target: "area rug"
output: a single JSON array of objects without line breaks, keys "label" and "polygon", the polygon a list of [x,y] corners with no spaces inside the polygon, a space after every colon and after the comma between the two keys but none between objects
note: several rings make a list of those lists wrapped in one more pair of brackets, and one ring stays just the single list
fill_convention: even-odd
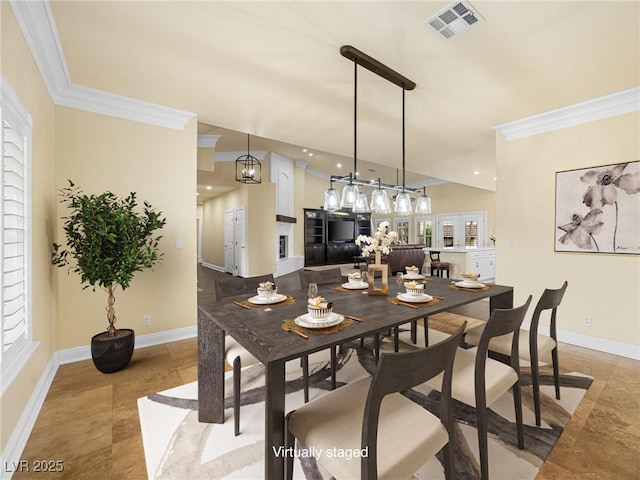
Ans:
[{"label": "area rug", "polygon": [[[229,377],[225,386],[225,424],[206,424],[198,422],[196,382],[138,399],[138,403],[148,478],[178,480],[205,479],[232,479],[255,480],[263,478],[264,432],[264,367],[258,365],[244,368],[242,375],[241,435],[234,436],[231,402],[232,386]],[[561,375],[561,400],[555,400],[552,376],[541,376],[542,427],[535,426],[530,375],[523,369],[523,411],[525,426],[525,451],[517,449],[512,396],[507,393],[489,408],[489,459],[490,477],[494,480],[533,480],[593,380],[589,377],[575,372]],[[454,400],[456,455],[456,479],[479,479],[479,466],[474,409]],[[375,362],[368,347],[349,343],[339,358],[338,384],[345,384],[370,374],[375,369]],[[313,356],[310,371],[312,386],[309,397],[314,398],[330,389],[328,352],[319,352]],[[287,363],[287,382],[286,411],[292,410],[303,404],[301,373],[298,360]],[[333,478],[317,466],[313,459],[295,460],[294,479],[327,480]],[[409,398],[435,414],[439,412],[439,392],[421,386],[406,393]],[[413,479],[444,479],[444,472],[439,457],[433,457],[414,475]]]}]

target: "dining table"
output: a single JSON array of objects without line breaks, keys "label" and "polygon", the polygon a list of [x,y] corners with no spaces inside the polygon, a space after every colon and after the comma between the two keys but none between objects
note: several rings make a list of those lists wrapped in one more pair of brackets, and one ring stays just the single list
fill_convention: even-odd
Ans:
[{"label": "dining table", "polygon": [[285,362],[371,335],[383,333],[402,325],[424,319],[426,330],[429,315],[454,309],[463,305],[486,299],[490,301],[490,308],[513,308],[513,286],[488,285],[484,288],[469,289],[457,287],[449,278],[425,277],[424,293],[434,297],[435,301],[409,304],[395,301],[398,293],[404,292],[404,285],[390,281],[387,295],[369,295],[366,289],[350,289],[335,285],[319,286],[319,294],[333,304],[333,312],[357,318],[348,327],[330,334],[316,334],[310,329],[298,328],[307,338],[283,329],[283,322],[293,320],[307,313],[307,290],[280,292],[288,300],[272,305],[255,305],[246,303],[251,295],[217,301],[210,298],[200,298],[198,308],[198,417],[200,422],[224,423],[225,336],[229,335],[264,365],[266,390],[265,409],[264,478],[269,480],[284,478],[284,457],[276,454],[285,441]]}]

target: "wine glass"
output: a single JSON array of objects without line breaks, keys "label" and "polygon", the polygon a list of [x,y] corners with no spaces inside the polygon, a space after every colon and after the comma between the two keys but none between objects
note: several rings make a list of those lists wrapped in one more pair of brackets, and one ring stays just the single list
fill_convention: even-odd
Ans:
[{"label": "wine glass", "polygon": [[422,270],[421,271],[422,275],[426,277],[427,276],[429,275],[429,267],[425,262],[422,266]]},{"label": "wine glass", "polygon": [[367,273],[366,271],[361,273],[361,281],[364,283],[368,283],[368,271]]},{"label": "wine glass", "polygon": [[404,278],[403,273],[398,271],[396,279],[398,285],[401,286],[403,282]]},{"label": "wine glass", "polygon": [[308,298],[316,298],[318,295],[318,287],[317,283],[310,283],[308,287]]}]

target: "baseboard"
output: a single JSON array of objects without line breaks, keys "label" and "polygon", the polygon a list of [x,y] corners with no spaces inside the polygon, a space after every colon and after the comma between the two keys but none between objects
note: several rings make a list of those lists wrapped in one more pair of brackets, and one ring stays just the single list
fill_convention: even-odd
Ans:
[{"label": "baseboard", "polygon": [[[197,326],[190,326],[171,330],[143,335],[136,334],[135,339],[135,349],[143,348],[185,339],[189,338],[193,338],[197,336]],[[90,345],[57,351],[54,355],[59,365],[90,359],[91,355]]]},{"label": "baseboard", "polygon": [[209,262],[202,262],[201,265],[207,268],[209,268],[220,272],[225,273],[225,268],[223,267],[208,263]]},{"label": "baseboard", "polygon": [[[640,360],[640,346],[633,345],[581,334],[562,330],[557,330],[558,341],[581,347],[615,355],[636,360]],[[549,335],[549,327],[540,325],[539,332],[545,335]],[[523,322],[522,329],[529,330],[531,324]]]},{"label": "baseboard", "polygon": [[0,463],[2,467],[0,474],[1,479],[10,479],[15,471],[21,467],[20,461],[22,454],[45,400],[58,368],[56,356],[54,355],[49,361],[28,402],[9,439],[0,459]]}]

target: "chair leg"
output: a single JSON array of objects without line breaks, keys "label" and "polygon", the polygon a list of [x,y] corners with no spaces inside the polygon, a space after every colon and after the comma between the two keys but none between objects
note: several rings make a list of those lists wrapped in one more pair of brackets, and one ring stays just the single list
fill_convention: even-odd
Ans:
[{"label": "chair leg", "polygon": [[374,351],[373,349],[374,358],[377,362],[379,359],[380,339],[379,334],[375,333],[377,334],[374,334]]},{"label": "chair leg", "polygon": [[334,346],[330,348],[331,362],[331,388],[333,391],[336,387],[336,381],[337,359],[337,348],[338,347]]},{"label": "chair leg", "polygon": [[241,361],[239,356],[234,359],[233,364],[233,375],[234,395],[233,400],[234,422],[234,432],[235,436],[238,436],[240,432],[240,385],[241,365]]},{"label": "chair leg", "polygon": [[301,357],[303,376],[304,402],[307,403],[309,400],[309,368],[308,355],[303,355],[305,356]]},{"label": "chair leg", "polygon": [[537,426],[541,426],[541,411],[540,402],[539,379],[539,362],[538,353],[535,348],[530,349],[531,370],[532,385],[535,416],[535,421]]},{"label": "chair leg", "polygon": [[479,407],[476,404],[477,429],[479,448],[480,460],[481,480],[489,480],[488,465],[488,451],[487,428],[487,409],[485,406]]},{"label": "chair leg", "polygon": [[[293,451],[293,448],[295,448],[295,438],[289,430],[289,426],[290,416],[296,411],[292,411],[287,414],[285,418],[285,452]],[[293,465],[294,455],[288,453],[285,457],[285,478],[288,480],[292,480],[293,476]]]},{"label": "chair leg", "polygon": [[512,386],[513,393],[515,413],[516,421],[517,435],[518,447],[520,450],[524,450],[524,438],[523,417],[522,408],[521,393],[521,389],[519,380]]},{"label": "chair leg", "polygon": [[416,322],[415,320],[411,322],[411,340],[414,345],[417,343],[417,320]]},{"label": "chair leg", "polygon": [[560,393],[559,370],[559,365],[557,345],[552,351],[552,362],[553,366],[554,380],[556,399],[561,399]]}]

